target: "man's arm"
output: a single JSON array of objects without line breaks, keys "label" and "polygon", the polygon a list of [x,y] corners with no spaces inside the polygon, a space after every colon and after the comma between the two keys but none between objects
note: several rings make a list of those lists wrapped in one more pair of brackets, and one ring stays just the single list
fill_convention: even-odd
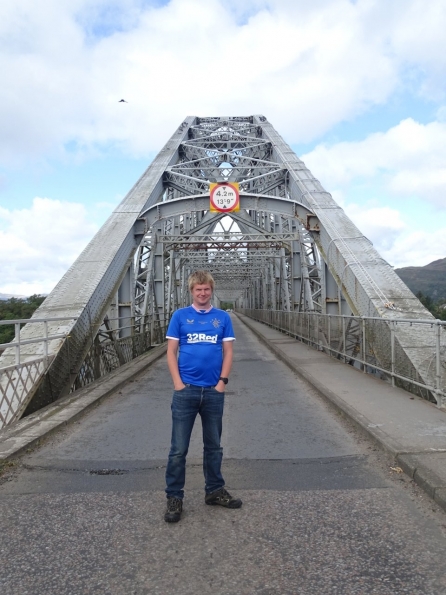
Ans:
[{"label": "man's arm", "polygon": [[[227,341],[223,341],[222,345],[223,347],[223,358],[222,367],[220,375],[222,377],[229,377],[230,372],[232,367],[233,357],[233,343],[232,339]],[[215,388],[221,392],[225,392],[225,385],[223,381],[219,380]]]},{"label": "man's arm", "polygon": [[168,366],[173,382],[175,390],[180,390],[186,386],[183,382],[179,373],[178,362],[177,354],[178,354],[179,341],[174,339],[168,339],[167,354],[167,362]]}]

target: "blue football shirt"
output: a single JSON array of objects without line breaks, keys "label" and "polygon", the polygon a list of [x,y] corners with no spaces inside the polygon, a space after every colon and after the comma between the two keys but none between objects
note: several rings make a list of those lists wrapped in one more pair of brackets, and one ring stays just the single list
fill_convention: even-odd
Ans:
[{"label": "blue football shirt", "polygon": [[235,340],[231,319],[227,312],[213,307],[207,312],[200,312],[190,306],[175,311],[169,324],[166,336],[167,339],[174,339],[179,341],[179,350],[178,363],[180,376],[184,383],[199,386],[215,386],[218,382],[221,372],[223,357],[223,350],[222,345],[223,341]]}]

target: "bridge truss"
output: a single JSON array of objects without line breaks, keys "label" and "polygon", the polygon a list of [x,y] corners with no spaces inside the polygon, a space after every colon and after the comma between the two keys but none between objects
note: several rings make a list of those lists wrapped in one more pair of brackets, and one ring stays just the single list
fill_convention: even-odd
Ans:
[{"label": "bridge truss", "polygon": [[[276,131],[263,115],[246,117],[188,117],[178,128],[145,172],[35,314],[40,318],[67,317],[67,321],[49,330],[69,335],[69,339],[51,342],[52,364],[15,398],[17,402],[12,419],[50,402],[72,390],[77,376],[91,365],[84,362],[92,346],[131,336],[149,334],[151,344],[164,340],[164,326],[174,309],[188,304],[187,275],[197,269],[210,270],[216,281],[215,299],[218,305],[225,301],[235,308],[276,310],[376,317],[384,321],[402,318],[434,320],[430,314],[404,284]],[[413,333],[397,332],[400,356],[412,375],[422,378],[428,374],[425,333],[417,328]],[[240,190],[240,211],[227,213],[211,212],[209,202],[210,182],[238,182]],[[37,358],[40,348],[32,344],[24,353],[25,359]],[[390,345],[390,332],[384,326],[381,352],[376,357],[384,357],[386,340]],[[22,340],[33,336],[35,325],[26,325],[21,332]],[[13,353],[8,349],[1,358],[3,365],[13,364]]]}]

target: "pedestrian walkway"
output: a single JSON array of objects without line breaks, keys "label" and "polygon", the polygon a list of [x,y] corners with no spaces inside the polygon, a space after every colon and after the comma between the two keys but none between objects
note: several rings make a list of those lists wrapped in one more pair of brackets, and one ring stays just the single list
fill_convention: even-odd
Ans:
[{"label": "pedestrian walkway", "polygon": [[259,322],[242,315],[237,316],[263,341],[267,344],[278,357],[309,382],[342,413],[368,434],[385,450],[393,455],[401,468],[442,507],[446,510],[446,412],[425,400],[398,388],[393,388],[385,382],[341,362]]}]

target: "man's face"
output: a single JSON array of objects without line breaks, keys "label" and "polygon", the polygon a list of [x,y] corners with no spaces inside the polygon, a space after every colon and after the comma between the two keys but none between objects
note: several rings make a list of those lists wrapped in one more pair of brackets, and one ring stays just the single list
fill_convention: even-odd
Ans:
[{"label": "man's face", "polygon": [[212,287],[208,284],[197,284],[192,288],[191,292],[193,303],[197,308],[202,309],[207,309],[210,305],[212,294]]}]

